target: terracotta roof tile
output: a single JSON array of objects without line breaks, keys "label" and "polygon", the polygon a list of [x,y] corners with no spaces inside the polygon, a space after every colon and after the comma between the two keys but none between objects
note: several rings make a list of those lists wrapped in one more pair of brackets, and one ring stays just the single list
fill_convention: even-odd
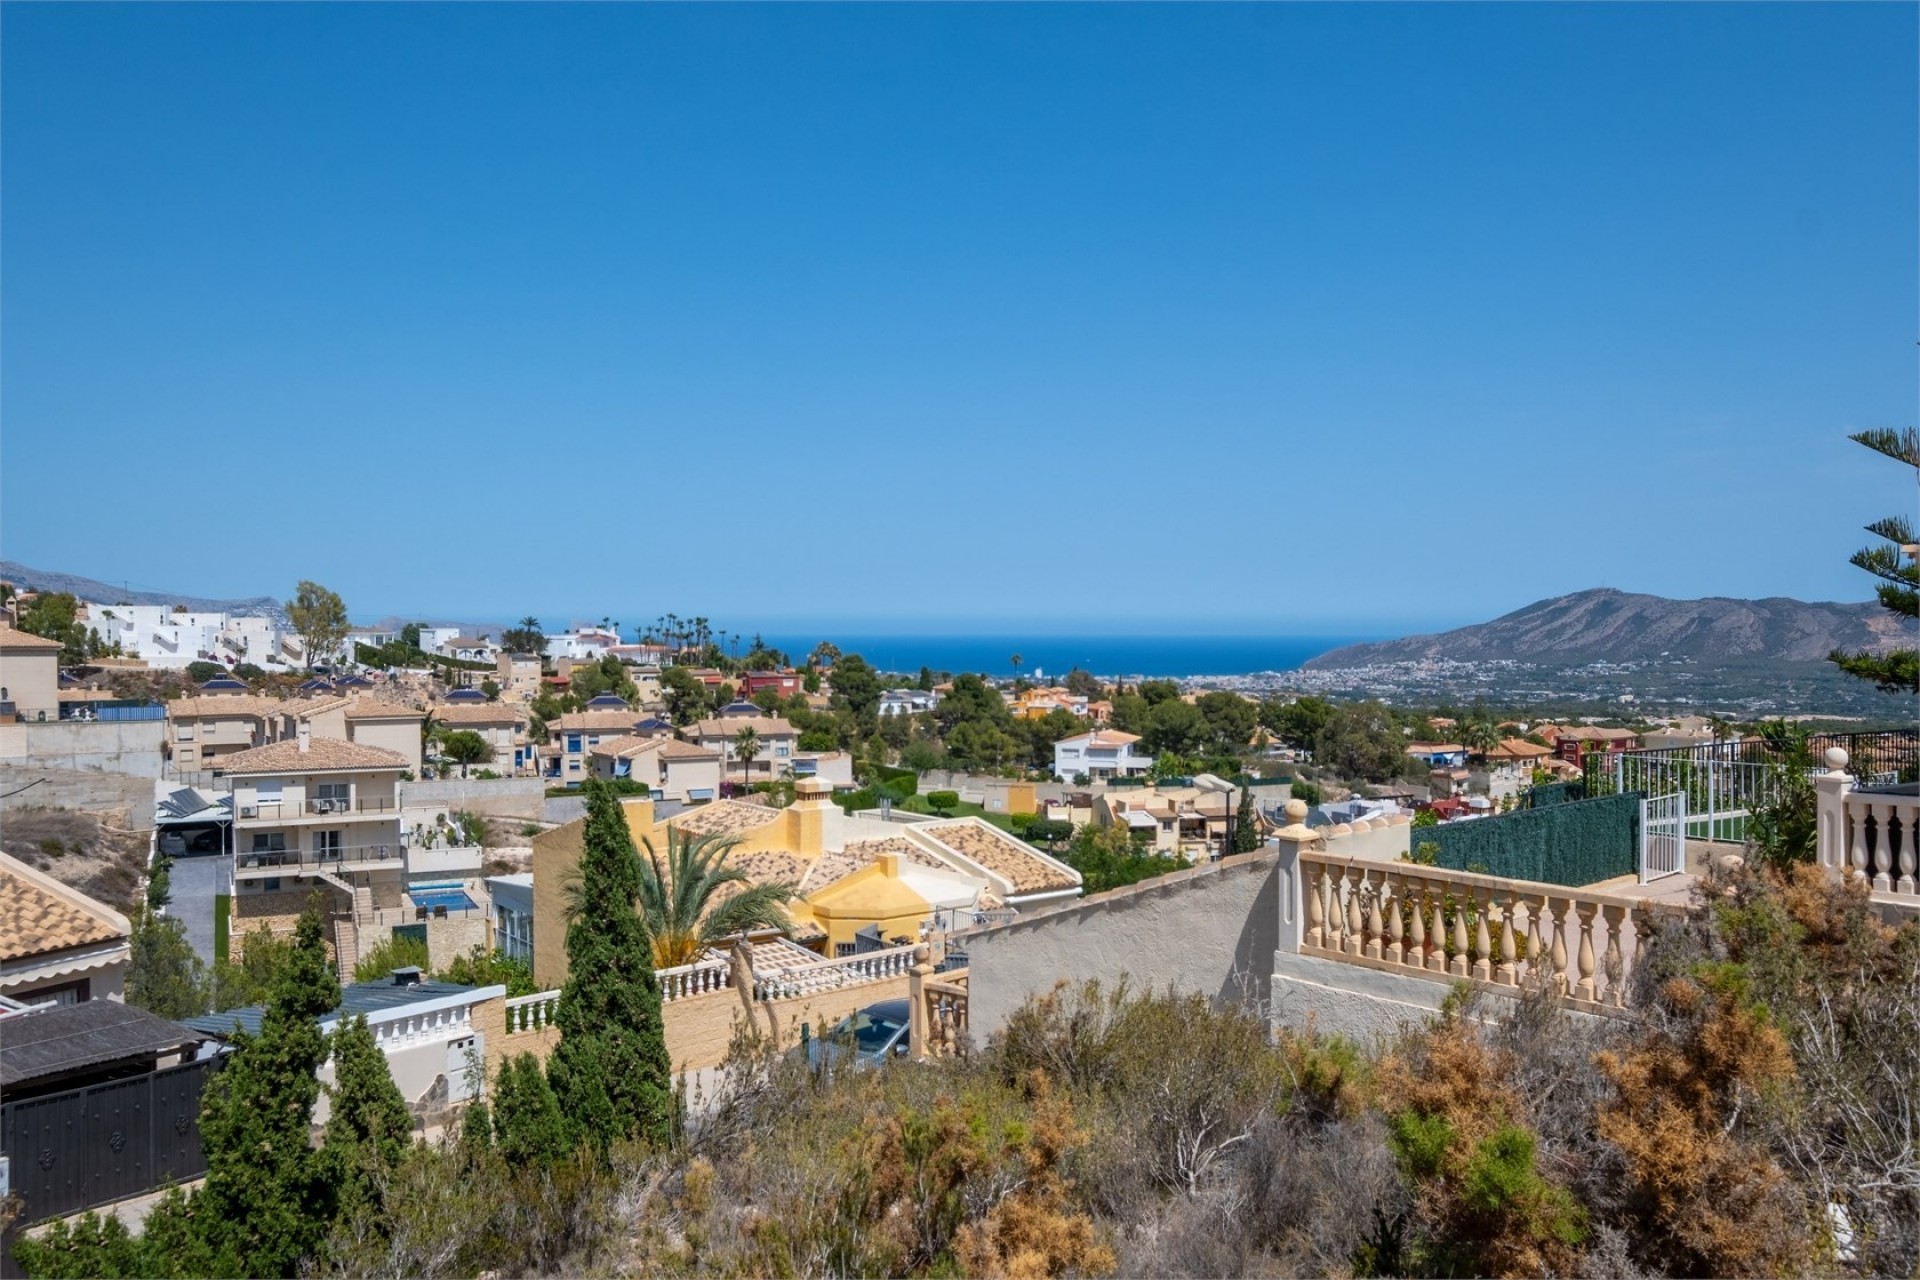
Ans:
[{"label": "terracotta roof tile", "polygon": [[692,809],[671,819],[671,825],[681,831],[704,835],[738,835],[758,828],[778,819],[782,811],[731,800],[718,800]]},{"label": "terracotta roof tile", "polygon": [[410,761],[397,753],[366,745],[322,737],[313,737],[307,750],[302,750],[298,740],[287,740],[231,754],[221,758],[218,766],[228,775],[260,774],[291,774],[352,769],[375,770],[408,768]]},{"label": "terracotta roof tile", "polygon": [[107,942],[126,936],[124,930],[111,923],[103,906],[98,913],[88,910],[5,865],[0,865],[0,960],[17,960],[86,945]]},{"label": "terracotta roof tile", "polygon": [[975,863],[1005,878],[1019,894],[1038,893],[1075,888],[1080,882],[1077,878],[1022,842],[983,822],[962,821],[958,822],[917,825],[915,831],[930,836]]}]

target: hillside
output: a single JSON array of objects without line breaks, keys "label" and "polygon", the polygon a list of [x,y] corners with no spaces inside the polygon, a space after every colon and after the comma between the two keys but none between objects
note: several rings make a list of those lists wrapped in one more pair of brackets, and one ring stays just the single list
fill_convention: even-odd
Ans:
[{"label": "hillside", "polygon": [[1677,600],[1596,588],[1535,603],[1492,621],[1439,634],[1344,646],[1306,662],[1307,669],[1335,669],[1435,659],[1472,662],[1506,660],[1559,664],[1656,658],[1822,660],[1835,648],[1886,650],[1901,643],[1897,621],[1876,603],[1803,602],[1786,598]]},{"label": "hillside", "polygon": [[219,599],[161,592],[128,590],[120,586],[72,574],[34,569],[9,560],[0,560],[0,578],[42,591],[69,593],[84,601],[108,604],[120,603],[164,606],[183,605],[192,611],[275,617],[282,616],[283,602],[271,597],[257,597],[241,599]]}]

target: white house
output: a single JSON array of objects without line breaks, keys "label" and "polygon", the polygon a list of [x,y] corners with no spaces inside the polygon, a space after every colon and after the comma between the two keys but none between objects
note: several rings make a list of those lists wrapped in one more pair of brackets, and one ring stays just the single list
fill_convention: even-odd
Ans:
[{"label": "white house", "polygon": [[940,696],[932,692],[915,689],[895,689],[882,692],[878,713],[883,716],[909,715],[933,710]]},{"label": "white house", "polygon": [[596,661],[610,649],[620,645],[620,638],[612,630],[590,627],[575,631],[548,636],[546,640],[546,655],[552,660],[567,659],[575,661]]},{"label": "white house", "polygon": [[1056,742],[1054,748],[1054,773],[1059,779],[1071,781],[1076,775],[1084,775],[1091,780],[1144,776],[1150,773],[1154,763],[1152,757],[1135,753],[1140,738],[1136,735],[1109,729],[1100,729]]}]

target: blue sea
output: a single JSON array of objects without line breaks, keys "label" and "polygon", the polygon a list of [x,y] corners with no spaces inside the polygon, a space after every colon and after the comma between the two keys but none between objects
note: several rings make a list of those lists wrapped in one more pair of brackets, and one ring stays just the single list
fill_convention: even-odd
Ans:
[{"label": "blue sea", "polygon": [[803,636],[769,634],[765,639],[799,663],[821,639],[829,639],[845,653],[857,653],[882,671],[916,673],[923,665],[938,671],[983,673],[992,676],[1013,676],[1012,655],[1021,655],[1021,674],[1059,677],[1076,666],[1101,676],[1167,677],[1233,675],[1296,669],[1312,657],[1343,645],[1380,637],[1238,636],[1207,637],[1095,636],[842,635],[824,632]]}]

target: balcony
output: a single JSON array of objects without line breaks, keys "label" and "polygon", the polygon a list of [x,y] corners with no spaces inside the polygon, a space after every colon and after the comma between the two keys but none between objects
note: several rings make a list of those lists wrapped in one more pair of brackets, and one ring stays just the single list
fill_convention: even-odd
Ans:
[{"label": "balcony", "polygon": [[406,864],[407,849],[397,842],[362,845],[323,850],[295,849],[239,852],[235,856],[235,874],[237,879],[247,880],[277,876],[314,874],[324,871],[402,869]]},{"label": "balcony", "polygon": [[347,820],[378,820],[396,818],[400,807],[394,797],[373,799],[311,798],[304,800],[284,800],[258,799],[251,803],[237,803],[236,810],[239,820],[281,823],[303,822],[312,819]]}]

